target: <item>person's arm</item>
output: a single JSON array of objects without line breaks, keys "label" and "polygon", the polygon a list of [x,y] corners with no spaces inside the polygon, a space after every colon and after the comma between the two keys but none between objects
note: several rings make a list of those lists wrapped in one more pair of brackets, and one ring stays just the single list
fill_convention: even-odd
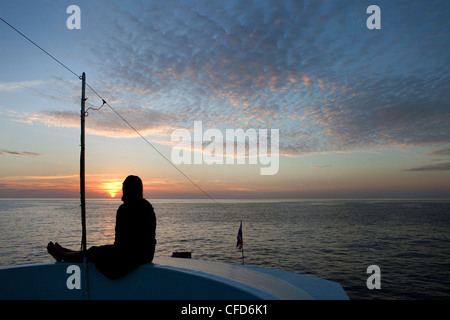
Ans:
[{"label": "person's arm", "polygon": [[121,205],[117,211],[116,217],[115,232],[115,240],[114,244],[117,245],[121,245],[119,244],[123,243],[123,208]]}]

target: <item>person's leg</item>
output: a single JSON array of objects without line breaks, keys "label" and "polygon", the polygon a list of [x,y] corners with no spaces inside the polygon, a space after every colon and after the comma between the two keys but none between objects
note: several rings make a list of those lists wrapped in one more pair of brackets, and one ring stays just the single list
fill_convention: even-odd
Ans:
[{"label": "person's leg", "polygon": [[47,251],[58,261],[72,262],[76,263],[84,261],[83,260],[83,252],[81,251],[67,251],[62,249],[65,249],[60,246],[60,245],[56,246],[53,242],[49,242],[48,246],[47,247]]},{"label": "person's leg", "polygon": [[62,247],[58,242],[55,242],[55,246],[62,250],[62,251],[69,252],[73,252],[75,251],[67,248]]}]

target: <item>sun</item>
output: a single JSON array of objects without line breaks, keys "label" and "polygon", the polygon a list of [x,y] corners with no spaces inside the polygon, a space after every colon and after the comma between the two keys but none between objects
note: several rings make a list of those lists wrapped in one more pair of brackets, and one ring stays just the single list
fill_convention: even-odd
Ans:
[{"label": "sun", "polygon": [[107,182],[102,182],[100,188],[103,190],[112,198],[116,197],[117,194],[121,192],[122,188],[122,182],[120,181],[115,180],[111,180]]}]

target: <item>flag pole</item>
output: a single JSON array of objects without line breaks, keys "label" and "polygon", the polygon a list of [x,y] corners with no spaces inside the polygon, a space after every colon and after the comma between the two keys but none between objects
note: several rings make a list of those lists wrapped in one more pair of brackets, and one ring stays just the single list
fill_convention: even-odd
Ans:
[{"label": "flag pole", "polygon": [[245,261],[244,252],[244,247],[242,243],[242,264],[245,265],[244,259]]},{"label": "flag pole", "polygon": [[242,228],[242,220],[240,223],[240,227],[237,236],[237,247],[242,253],[242,262],[243,266],[245,264],[244,259],[245,258],[244,255],[243,237]]},{"label": "flag pole", "polygon": [[[245,261],[244,251],[244,247],[243,236],[241,233],[242,241],[242,264],[245,265],[244,259]],[[242,220],[241,222],[241,229],[242,227]]]}]

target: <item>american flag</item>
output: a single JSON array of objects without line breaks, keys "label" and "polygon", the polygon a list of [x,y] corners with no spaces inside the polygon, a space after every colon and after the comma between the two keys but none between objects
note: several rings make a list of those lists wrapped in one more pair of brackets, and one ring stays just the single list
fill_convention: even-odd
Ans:
[{"label": "american flag", "polygon": [[243,242],[242,229],[242,221],[241,221],[239,230],[237,236],[237,243],[236,248],[237,246],[238,250],[241,250],[243,246]]}]

